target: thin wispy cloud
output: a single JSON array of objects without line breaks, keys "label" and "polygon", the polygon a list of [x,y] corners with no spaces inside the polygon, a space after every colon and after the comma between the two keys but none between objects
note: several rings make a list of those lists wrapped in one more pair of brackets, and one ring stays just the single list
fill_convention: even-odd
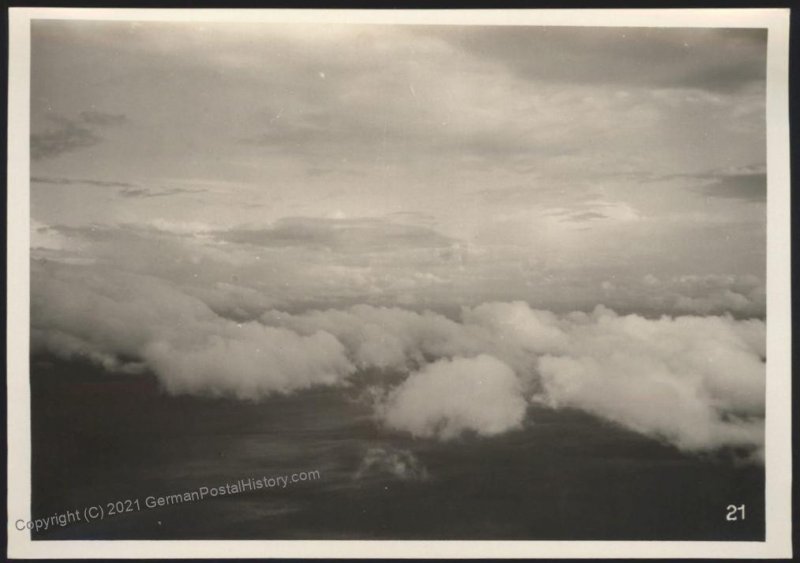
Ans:
[{"label": "thin wispy cloud", "polygon": [[148,198],[163,197],[186,194],[197,194],[206,192],[208,190],[197,188],[168,188],[154,189],[130,185],[124,189],[119,191],[119,195],[125,198]]},{"label": "thin wispy cloud", "polygon": [[37,177],[35,176],[30,178],[32,183],[48,185],[67,186],[77,186],[84,185],[100,187],[117,188],[131,188],[136,187],[134,183],[109,180],[87,179],[81,179],[57,177]]},{"label": "thin wispy cloud", "polygon": [[767,179],[766,166],[762,164],[747,164],[707,170],[695,173],[661,174],[649,172],[634,172],[611,175],[620,178],[626,178],[637,182],[648,183],[666,183],[677,180],[693,189],[697,193],[712,197],[735,199],[757,203],[765,203],[767,193]]},{"label": "thin wispy cloud", "polygon": [[339,219],[295,217],[281,219],[271,226],[264,228],[233,229],[217,233],[222,240],[259,246],[274,247],[286,247],[299,246],[331,248],[349,252],[364,252],[386,250],[393,251],[403,247],[424,248],[446,248],[453,245],[456,241],[428,227],[375,218]]}]

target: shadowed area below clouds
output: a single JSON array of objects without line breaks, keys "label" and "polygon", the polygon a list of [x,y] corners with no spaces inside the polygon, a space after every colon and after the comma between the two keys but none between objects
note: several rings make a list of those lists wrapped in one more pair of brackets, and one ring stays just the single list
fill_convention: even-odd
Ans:
[{"label": "shadowed area below clouds", "polygon": [[[32,365],[33,459],[32,515],[45,516],[71,508],[123,499],[178,493],[202,486],[215,486],[241,478],[283,475],[303,470],[320,470],[322,479],[289,486],[131,513],[90,523],[82,522],[36,534],[34,539],[399,539],[730,540],[764,540],[763,467],[731,463],[725,456],[693,456],[572,409],[555,410],[533,405],[521,429],[488,438],[469,436],[446,442],[416,439],[402,432],[388,434],[373,423],[370,405],[329,387],[257,403],[159,394],[151,375],[116,377],[84,362],[35,358]],[[733,523],[725,521],[724,508],[732,499],[747,505],[747,520]]]},{"label": "shadowed area below clouds", "polygon": [[[303,470],[320,470],[322,479],[289,486],[130,513],[89,523],[82,522],[36,534],[34,539],[399,539],[730,540],[764,540],[763,467],[731,463],[727,456],[693,456],[572,409],[554,410],[533,404],[521,429],[492,437],[468,436],[446,442],[416,439],[405,433],[385,433],[372,420],[370,405],[332,387],[256,402],[163,395],[149,375],[116,377],[84,362],[35,358],[32,365],[33,459],[32,515],[47,516],[65,509],[116,500],[177,493],[203,486],[215,486],[241,478],[283,475]],[[724,508],[732,499],[747,505],[747,520],[733,523],[725,521]]]}]

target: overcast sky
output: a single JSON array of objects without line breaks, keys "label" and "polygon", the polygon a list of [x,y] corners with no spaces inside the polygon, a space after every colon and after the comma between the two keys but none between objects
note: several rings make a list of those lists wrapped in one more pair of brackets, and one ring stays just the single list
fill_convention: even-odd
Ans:
[{"label": "overcast sky", "polygon": [[585,308],[601,303],[623,309],[762,315],[765,254],[765,30],[680,29],[127,23],[38,21],[32,30],[31,175],[34,256],[65,264],[116,268],[166,280],[224,310],[235,297],[238,312],[297,302],[377,301],[414,306],[522,299],[541,307]]}]

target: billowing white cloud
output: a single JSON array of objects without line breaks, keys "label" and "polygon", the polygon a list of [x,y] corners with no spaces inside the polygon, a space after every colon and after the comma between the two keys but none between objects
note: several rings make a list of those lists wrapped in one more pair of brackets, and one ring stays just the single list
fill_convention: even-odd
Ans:
[{"label": "billowing white cloud", "polygon": [[420,366],[435,358],[462,354],[481,348],[481,340],[462,325],[441,315],[429,312],[418,313],[400,308],[389,308],[358,305],[344,310],[311,311],[303,314],[293,315],[273,310],[262,317],[262,322],[288,327],[303,334],[308,334],[321,328],[335,335],[345,344],[355,364],[361,368],[371,367],[392,370],[405,370]]},{"label": "billowing white cloud", "polygon": [[129,274],[91,271],[79,266],[44,267],[34,262],[32,321],[33,350],[45,349],[62,357],[83,356],[110,369],[132,371],[144,364],[158,376],[160,382],[169,392],[208,395],[228,395],[246,399],[256,399],[274,393],[284,393],[316,385],[333,385],[341,382],[356,369],[345,356],[345,349],[335,337],[322,331],[301,335],[286,329],[269,327],[255,322],[240,323],[218,316],[202,302],[155,278]]},{"label": "billowing white cloud", "polygon": [[379,407],[385,424],[391,428],[408,431],[415,436],[448,439],[456,437],[465,431],[472,431],[483,436],[492,436],[520,426],[524,418],[527,405],[519,382],[511,368],[496,358],[486,355],[470,358],[443,359],[429,365],[418,372],[411,374],[406,381],[390,393],[385,403]]},{"label": "billowing white cloud", "polygon": [[619,316],[607,309],[599,308],[591,315],[574,315],[569,330],[569,347],[564,353],[543,355],[537,364],[543,387],[540,398],[548,405],[579,408],[644,434],[656,436],[687,450],[705,450],[723,446],[760,448],[763,444],[765,369],[763,344],[765,340],[764,323],[756,320],[736,321],[728,317],[687,317],[647,319],[635,315]]},{"label": "billowing white cloud", "polygon": [[331,335],[321,331],[309,336],[301,336],[291,331],[262,326],[254,322],[239,324],[222,320],[213,326],[207,327],[207,333],[188,331],[176,338],[159,340],[147,345],[143,352],[148,363],[159,375],[167,390],[173,393],[232,395],[245,399],[256,399],[278,391],[284,393],[319,385],[335,385],[353,372],[353,367],[345,357],[342,345]]}]

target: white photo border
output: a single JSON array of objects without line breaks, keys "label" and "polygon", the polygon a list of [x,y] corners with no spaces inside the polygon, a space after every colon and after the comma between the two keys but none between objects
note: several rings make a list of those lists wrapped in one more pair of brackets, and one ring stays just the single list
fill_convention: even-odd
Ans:
[{"label": "white photo border", "polygon": [[[629,558],[783,558],[792,556],[791,476],[791,315],[789,95],[789,9],[601,9],[529,10],[293,10],[30,8],[9,8],[9,42],[7,244],[7,431],[8,447],[7,554],[9,558],[242,558],[246,557],[327,558],[403,557],[408,558]],[[766,541],[394,541],[156,540],[32,541],[29,533],[15,530],[12,522],[31,519],[31,435],[29,374],[30,298],[30,147],[30,25],[36,19],[67,20],[166,21],[254,21],[278,23],[321,22],[361,24],[504,25],[642,27],[743,27],[768,29],[767,74],[767,305],[766,488]]]}]

